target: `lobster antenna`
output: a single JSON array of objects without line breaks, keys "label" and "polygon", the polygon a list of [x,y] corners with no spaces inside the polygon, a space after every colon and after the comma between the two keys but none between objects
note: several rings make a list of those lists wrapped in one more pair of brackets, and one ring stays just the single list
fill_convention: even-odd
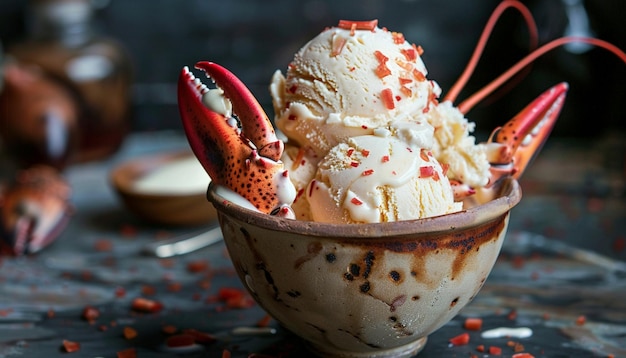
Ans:
[{"label": "lobster antenna", "polygon": [[530,35],[530,51],[536,49],[538,44],[538,32],[536,24],[531,12],[527,7],[517,0],[507,0],[500,3],[492,13],[482,33],[471,57],[463,72],[445,96],[444,101],[449,101],[453,103],[469,80],[475,69],[497,22],[501,17],[504,11],[510,8],[518,10],[524,18]]},{"label": "lobster antenna", "polygon": [[458,109],[464,114],[468,112],[478,103],[525,67],[529,65],[539,57],[556,48],[570,43],[583,42],[598,47],[603,48],[609,51],[626,63],[626,53],[616,46],[606,41],[595,38],[587,37],[582,37],[570,36],[556,39],[543,45],[519,61],[511,68],[499,76],[480,90],[459,104]]}]

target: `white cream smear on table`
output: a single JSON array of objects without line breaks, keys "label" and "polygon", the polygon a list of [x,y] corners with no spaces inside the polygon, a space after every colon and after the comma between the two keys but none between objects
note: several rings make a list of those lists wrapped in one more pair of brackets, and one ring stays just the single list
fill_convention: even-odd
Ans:
[{"label": "white cream smear on table", "polygon": [[166,163],[162,166],[145,174],[136,180],[133,188],[138,192],[149,194],[181,195],[202,193],[206,191],[211,179],[199,162],[194,156],[189,157]]},{"label": "white cream smear on table", "polygon": [[531,337],[533,333],[531,329],[527,327],[512,328],[502,327],[492,329],[481,332],[481,338],[487,339],[492,338],[500,338],[504,337],[513,338],[526,338]]}]

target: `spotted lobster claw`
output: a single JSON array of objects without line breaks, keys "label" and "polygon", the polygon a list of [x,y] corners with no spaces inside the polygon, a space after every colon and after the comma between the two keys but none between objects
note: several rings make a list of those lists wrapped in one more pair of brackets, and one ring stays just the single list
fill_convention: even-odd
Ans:
[{"label": "spotted lobster claw", "polygon": [[568,83],[562,82],[550,88],[539,96],[502,127],[495,130],[487,144],[487,153],[491,168],[491,177],[489,187],[505,176],[512,176],[517,179],[522,175],[527,166],[538,153],[547,139],[560,113],[568,88]]},{"label": "spotted lobster claw", "polygon": [[54,241],[66,226],[69,220],[71,211],[68,201],[70,193],[70,187],[57,171],[51,167],[41,165],[37,165],[18,172],[14,181],[3,190],[0,205],[0,227],[2,236],[0,242],[0,253],[14,255],[33,254],[46,247]]},{"label": "spotted lobster claw", "polygon": [[261,212],[272,213],[282,216],[291,216],[289,206],[295,197],[295,190],[280,158],[284,148],[284,143],[278,139],[270,120],[248,88],[231,72],[219,65],[211,62],[198,62],[195,67],[205,72],[217,85],[218,89],[210,89],[192,74],[188,67],[183,68],[178,82],[178,105],[185,132],[192,150],[215,184],[225,186],[245,198]]}]

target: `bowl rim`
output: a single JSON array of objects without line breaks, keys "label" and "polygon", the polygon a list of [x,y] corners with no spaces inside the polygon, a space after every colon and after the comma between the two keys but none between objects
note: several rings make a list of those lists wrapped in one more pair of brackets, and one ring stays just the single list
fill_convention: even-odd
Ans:
[{"label": "bowl rim", "polygon": [[474,227],[495,220],[509,212],[522,198],[521,188],[516,178],[508,177],[497,183],[498,197],[486,203],[453,213],[420,219],[380,223],[348,224],[334,224],[300,220],[287,219],[270,215],[245,208],[217,194],[216,189],[219,186],[211,182],[207,191],[207,198],[215,207],[219,216],[224,214],[249,224],[274,231],[287,232],[309,236],[322,237],[355,237],[365,239],[374,237],[439,233]]}]

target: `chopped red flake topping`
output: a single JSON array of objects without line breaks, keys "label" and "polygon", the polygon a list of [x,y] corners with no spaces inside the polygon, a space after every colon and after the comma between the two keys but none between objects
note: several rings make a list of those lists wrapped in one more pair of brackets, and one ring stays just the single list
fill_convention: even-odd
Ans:
[{"label": "chopped red flake topping", "polygon": [[467,318],[464,323],[464,328],[468,330],[479,331],[482,327],[483,320],[480,318]]},{"label": "chopped red flake topping", "polygon": [[404,35],[402,33],[396,32],[392,32],[392,36],[395,44],[403,44],[405,41]]},{"label": "chopped red flake topping", "polygon": [[363,204],[363,202],[358,199],[359,198],[355,198],[357,197],[351,199],[351,203],[355,205],[359,205],[358,206]]},{"label": "chopped red flake topping", "polygon": [[352,67],[348,70],[350,70],[350,72],[352,72],[356,70],[356,67]]},{"label": "chopped red flake topping", "polygon": [[401,86],[400,89],[402,93],[403,94],[407,97],[411,97],[412,95],[412,90],[409,88],[405,86]]},{"label": "chopped red flake topping", "polygon": [[420,152],[420,158],[423,160],[428,162],[429,161],[429,157],[425,149],[421,149]]},{"label": "chopped red flake topping", "polygon": [[413,69],[412,73],[414,78],[418,81],[425,81],[426,79],[425,75],[420,71],[417,69]]},{"label": "chopped red flake topping", "polygon": [[405,85],[410,83],[413,82],[413,79],[409,78],[405,78],[401,77],[400,76],[399,81],[401,85]]},{"label": "chopped red flake topping", "polygon": [[383,63],[385,63],[390,59],[381,52],[377,50],[374,53],[375,56],[378,62],[382,64]]},{"label": "chopped red flake topping", "polygon": [[419,177],[422,178],[427,178],[433,176],[433,175],[435,172],[433,166],[421,166],[420,169],[420,173]]},{"label": "chopped red flake topping", "polygon": [[386,163],[387,161],[388,163],[390,159],[389,155],[386,155],[382,157],[381,162]]},{"label": "chopped red flake topping", "polygon": [[369,169],[367,170],[366,170],[362,172],[362,176],[368,176],[373,174],[374,172],[374,170],[373,169]]},{"label": "chopped red flake topping", "polygon": [[361,128],[364,129],[368,129],[368,126],[366,125],[361,125]]},{"label": "chopped red flake topping", "polygon": [[370,153],[370,151],[364,149],[361,151],[361,155],[364,157],[368,157]]},{"label": "chopped red flake topping", "polygon": [[347,151],[347,156],[351,156],[353,154],[354,150],[355,149],[351,148]]},{"label": "chopped red flake topping", "polygon": [[331,58],[337,56],[341,53],[347,42],[347,39],[343,37],[339,36],[335,36],[333,39],[331,54]]},{"label": "chopped red flake topping", "polygon": [[338,26],[339,28],[353,30],[353,29],[358,30],[367,30],[374,31],[378,23],[378,19],[366,21],[356,21],[344,20],[340,20]]},{"label": "chopped red flake topping", "polygon": [[397,100],[395,101],[399,101],[403,98],[401,97],[402,96],[396,95],[395,99]]},{"label": "chopped red flake topping", "polygon": [[359,164],[358,162],[354,162],[354,161],[350,163],[351,166],[356,168],[357,166],[358,168]]},{"label": "chopped red flake topping", "polygon": [[62,343],[64,351],[68,353],[76,352],[80,350],[80,344],[77,342],[67,340],[63,340]]},{"label": "chopped red flake topping", "polygon": [[297,87],[296,85],[292,85],[288,90],[288,92],[289,92],[293,94],[297,91]]},{"label": "chopped red flake topping", "polygon": [[442,166],[442,173],[445,177],[446,176],[450,166],[448,163],[443,163]]},{"label": "chopped red flake topping", "polygon": [[433,180],[435,181],[439,181],[440,179],[439,173],[436,170],[433,174]]},{"label": "chopped red flake topping", "polygon": [[456,346],[465,345],[469,343],[470,339],[470,337],[468,333],[463,333],[459,335],[449,339],[449,342],[454,345]]},{"label": "chopped red flake topping", "polygon": [[409,48],[411,49],[402,49],[401,51],[407,60],[408,61],[415,61],[417,58],[417,51],[413,48]]},{"label": "chopped red flake topping", "polygon": [[392,90],[389,88],[387,88],[382,90],[381,94],[381,98],[386,108],[390,110],[395,108],[395,105]]},{"label": "chopped red flake topping", "polygon": [[381,79],[389,75],[391,75],[391,70],[387,67],[386,62],[388,61],[388,57],[387,57],[379,51],[375,51],[374,54],[377,59],[379,63],[375,71],[376,75]]}]

